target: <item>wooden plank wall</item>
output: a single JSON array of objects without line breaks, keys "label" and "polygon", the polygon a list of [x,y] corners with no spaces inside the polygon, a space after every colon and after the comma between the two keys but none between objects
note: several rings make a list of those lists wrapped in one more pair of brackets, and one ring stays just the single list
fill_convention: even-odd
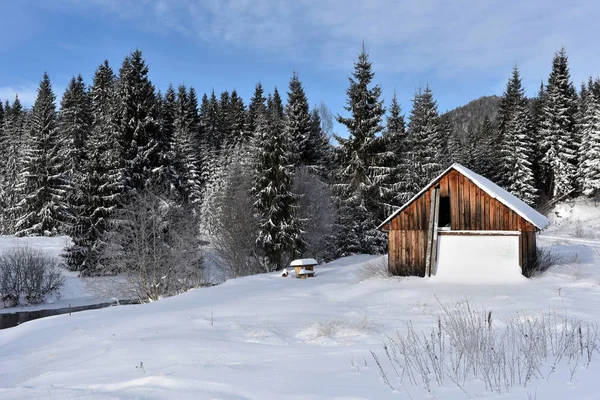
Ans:
[{"label": "wooden plank wall", "polygon": [[[522,261],[521,265],[526,269],[535,257],[535,227],[506,206],[490,196],[466,177],[455,170],[451,170],[439,179],[440,197],[450,197],[451,217],[451,230],[501,230],[522,231],[521,246]],[[428,222],[430,217],[430,204],[436,184],[425,192],[392,220],[387,226],[389,230],[389,264],[390,272],[397,275],[417,275],[424,276],[426,255]]]}]

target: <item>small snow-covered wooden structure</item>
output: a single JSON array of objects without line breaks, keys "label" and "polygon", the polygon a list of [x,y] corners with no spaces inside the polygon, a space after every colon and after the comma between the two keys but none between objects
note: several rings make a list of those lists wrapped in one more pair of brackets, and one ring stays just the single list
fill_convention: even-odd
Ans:
[{"label": "small snow-covered wooden structure", "polygon": [[475,273],[501,277],[517,270],[521,273],[532,267],[536,257],[536,232],[546,227],[550,223],[545,217],[516,197],[487,179],[459,164],[455,163],[433,180],[410,200],[386,219],[378,228],[389,234],[389,245],[388,260],[390,273],[397,275],[416,275],[421,276],[462,274]]},{"label": "small snow-covered wooden structure", "polygon": [[308,277],[314,277],[314,266],[318,265],[318,263],[315,259],[309,258],[305,259],[300,259],[294,260],[290,263],[290,267],[294,267],[295,271],[296,278],[306,279]]}]

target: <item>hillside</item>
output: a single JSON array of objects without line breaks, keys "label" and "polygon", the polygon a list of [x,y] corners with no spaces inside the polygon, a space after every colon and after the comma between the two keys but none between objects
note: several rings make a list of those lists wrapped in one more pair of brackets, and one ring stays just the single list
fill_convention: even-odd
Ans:
[{"label": "hillside", "polygon": [[496,116],[500,102],[500,97],[496,96],[483,96],[464,105],[447,112],[444,114],[450,121],[453,132],[460,137],[465,137],[470,126],[475,128],[480,126],[486,116],[487,116],[493,121]]},{"label": "hillside", "polygon": [[[572,237],[579,220],[590,233],[600,227],[600,211],[592,202],[578,201],[557,206],[552,227],[540,236],[540,244],[561,256],[560,263],[540,277],[513,284],[453,284],[434,278],[362,278],[366,262],[377,259],[372,256],[357,256],[341,259],[316,268],[317,277],[305,280],[280,277],[277,272],[230,280],[219,286],[197,290],[149,304],[109,308],[36,320],[0,332],[0,399],[44,399],[67,398],[106,399],[138,398],[157,399],[418,399],[426,398],[449,399],[596,399],[600,357],[596,347],[589,368],[583,357],[574,361],[548,359],[531,377],[530,382],[496,392],[487,390],[482,380],[461,382],[460,387],[446,377],[442,386],[438,385],[433,370],[430,377],[430,396],[418,376],[413,384],[404,370],[402,381],[395,373],[382,346],[388,336],[407,335],[407,323],[418,333],[436,328],[442,318],[464,312],[467,306],[479,315],[484,308],[491,313],[481,332],[488,332],[488,322],[498,336],[509,326],[530,326],[543,317],[544,328],[564,338],[565,325],[552,325],[556,315],[566,315],[570,324],[594,324],[600,322],[600,242],[590,235],[579,238]],[[381,373],[371,351],[375,354],[385,373]]]}]

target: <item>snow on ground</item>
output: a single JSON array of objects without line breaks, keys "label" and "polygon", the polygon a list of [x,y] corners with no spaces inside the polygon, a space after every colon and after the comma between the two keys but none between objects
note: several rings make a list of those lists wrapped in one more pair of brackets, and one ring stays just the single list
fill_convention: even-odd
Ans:
[{"label": "snow on ground", "polygon": [[411,320],[415,329],[427,331],[436,324],[440,309],[438,301],[469,301],[471,307],[492,310],[495,321],[504,321],[517,316],[535,316],[553,310],[569,313],[591,323],[600,322],[600,242],[589,239],[585,243],[569,237],[570,223],[553,226],[539,241],[562,255],[564,262],[541,277],[514,284],[464,284],[417,278],[359,279],[365,262],[374,256],[351,256],[315,268],[316,277],[304,280],[281,277],[278,272],[230,280],[221,285],[197,290],[149,304],[114,307],[35,320],[0,332],[0,399],[43,399],[74,398],[97,399],[340,399],[528,399],[598,399],[597,378],[600,374],[600,355],[596,354],[589,368],[579,367],[571,382],[568,371],[559,369],[546,380],[534,380],[525,388],[519,387],[502,394],[486,392],[480,381],[465,386],[466,392],[450,384],[441,388],[433,385],[431,395],[421,387],[403,386],[391,375],[394,392],[384,383],[369,351],[375,352],[390,371],[382,347],[386,335],[406,331],[406,324]]},{"label": "snow on ground", "polygon": [[[112,287],[116,286],[113,278],[106,277],[83,279],[79,277],[77,272],[70,271],[63,268],[64,283],[59,292],[51,294],[47,299],[45,303],[29,306],[22,306],[7,308],[0,308],[0,313],[11,313],[21,311],[28,311],[80,306],[113,301],[115,298],[124,299],[131,297],[113,290],[109,290],[108,286]],[[28,237],[0,236],[0,253],[8,249],[16,247],[28,247],[37,248],[45,251],[56,257],[60,257],[64,248],[70,244],[70,239],[64,236],[54,237]]]}]

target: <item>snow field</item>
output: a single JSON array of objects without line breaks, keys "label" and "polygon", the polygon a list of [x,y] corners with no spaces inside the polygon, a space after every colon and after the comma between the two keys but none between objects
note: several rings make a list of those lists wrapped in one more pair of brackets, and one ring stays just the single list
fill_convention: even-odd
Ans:
[{"label": "snow field", "polygon": [[[600,321],[600,241],[569,237],[573,224],[564,220],[539,237],[539,243],[560,255],[562,262],[540,277],[517,283],[453,283],[438,279],[383,277],[364,279],[364,263],[377,258],[372,256],[353,256],[315,267],[316,278],[303,280],[281,277],[279,273],[257,275],[228,281],[221,285],[197,290],[149,304],[117,307],[46,318],[0,332],[0,399],[61,398],[110,399],[385,399],[562,399],[597,400],[597,378],[600,374],[600,354],[596,353],[589,367],[560,362],[551,373],[552,361],[541,368],[544,379],[532,379],[525,387],[518,385],[500,394],[487,389],[484,380],[472,380],[459,387],[446,378],[442,387],[432,382],[430,394],[419,381],[414,386],[408,379],[400,380],[394,373],[382,347],[389,337],[408,334],[407,323],[418,334],[434,329],[442,312],[440,304],[491,311],[494,329],[503,330],[512,319],[533,320],[554,311],[593,325]],[[378,358],[394,391],[386,384],[371,352]]]}]

